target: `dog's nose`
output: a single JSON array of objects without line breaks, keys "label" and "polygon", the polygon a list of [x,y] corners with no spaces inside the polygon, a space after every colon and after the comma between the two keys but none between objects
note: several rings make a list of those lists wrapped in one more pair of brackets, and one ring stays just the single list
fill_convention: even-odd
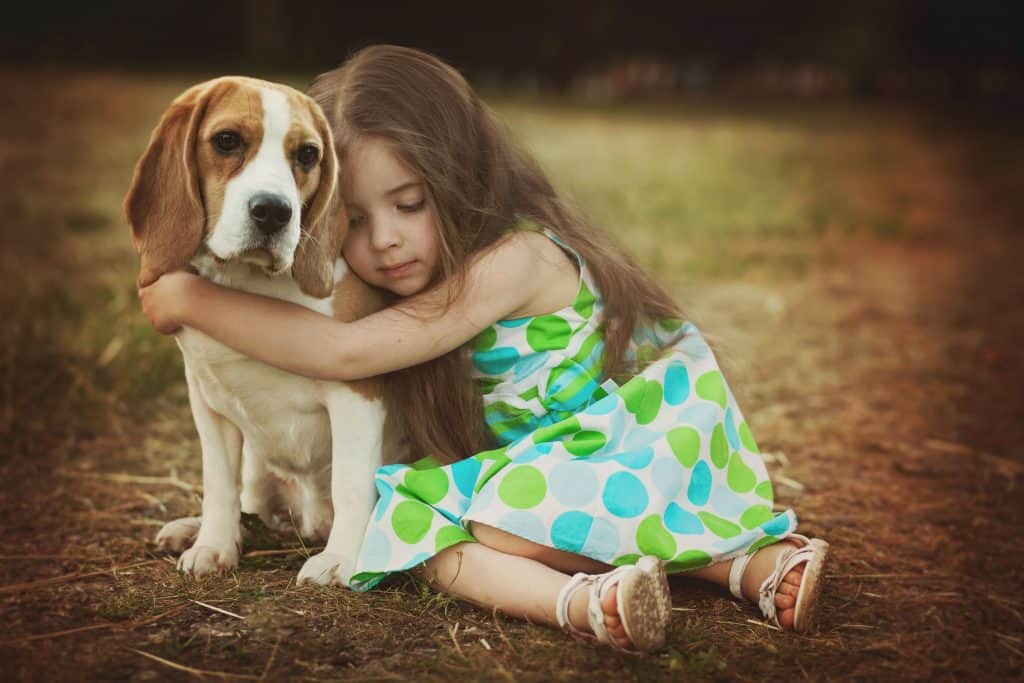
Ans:
[{"label": "dog's nose", "polygon": [[284,198],[278,195],[262,193],[252,197],[249,203],[249,212],[253,221],[263,233],[269,235],[278,231],[288,223],[292,216],[292,209],[290,203]]}]

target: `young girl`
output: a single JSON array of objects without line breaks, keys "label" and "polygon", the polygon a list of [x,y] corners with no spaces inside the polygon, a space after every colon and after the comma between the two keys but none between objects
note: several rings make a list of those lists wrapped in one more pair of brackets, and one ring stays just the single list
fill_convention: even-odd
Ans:
[{"label": "young girl", "polygon": [[144,311],[160,332],[191,326],[256,359],[313,378],[351,380],[388,373],[391,395],[423,460],[380,468],[376,476],[379,497],[350,587],[366,591],[391,572],[416,569],[436,588],[509,614],[595,637],[618,648],[646,651],[661,647],[671,607],[665,573],[684,573],[729,587],[734,596],[757,601],[765,616],[784,629],[809,630],[828,544],[795,535],[795,513],[772,514],[773,491],[753,437],[706,343],[665,292],[559,197],[534,161],[515,147],[459,72],[430,55],[408,48],[375,45],[354,55],[343,66],[316,79],[311,91],[331,120],[342,165],[343,199],[349,223],[342,254],[355,274],[392,295],[394,306],[352,323],[342,323],[295,305],[225,288],[184,272],[170,273],[140,292]]}]

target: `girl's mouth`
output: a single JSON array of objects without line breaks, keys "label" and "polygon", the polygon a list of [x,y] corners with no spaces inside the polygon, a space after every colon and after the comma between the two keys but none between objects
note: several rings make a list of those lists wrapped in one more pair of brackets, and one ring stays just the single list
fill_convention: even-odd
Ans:
[{"label": "girl's mouth", "polygon": [[380,272],[386,276],[392,278],[400,277],[408,272],[416,262],[414,260],[388,268],[379,268]]}]

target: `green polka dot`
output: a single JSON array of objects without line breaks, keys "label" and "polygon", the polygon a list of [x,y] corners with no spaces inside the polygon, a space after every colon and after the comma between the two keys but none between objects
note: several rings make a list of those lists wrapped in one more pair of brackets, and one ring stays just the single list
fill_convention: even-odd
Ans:
[{"label": "green polka dot", "polygon": [[589,319],[592,314],[595,301],[595,297],[587,286],[586,282],[581,280],[580,285],[579,292],[576,299],[573,304],[573,308],[583,319]]},{"label": "green polka dot", "polygon": [[535,318],[529,323],[526,334],[527,342],[534,351],[542,351],[563,349],[567,347],[571,334],[571,329],[569,323],[561,317],[554,315],[546,315]]},{"label": "green polka dot", "polygon": [[752,529],[759,526],[764,523],[770,521],[773,517],[771,510],[768,506],[762,505],[755,505],[750,507],[741,515],[740,524],[746,529]]},{"label": "green polka dot", "polygon": [[739,428],[739,433],[742,444],[750,451],[755,453],[759,453],[759,449],[754,439],[751,431],[747,423],[743,421]]},{"label": "green polka dot", "polygon": [[655,419],[661,407],[663,394],[661,384],[653,380],[649,381],[642,377],[635,377],[624,385],[619,393],[625,403],[627,410],[635,415],[637,423],[641,425],[649,424]]},{"label": "green polka dot", "polygon": [[641,555],[639,554],[625,554],[614,559],[611,564],[615,566],[633,565],[640,559]]},{"label": "green polka dot", "polygon": [[544,477],[539,470],[531,466],[522,465],[510,469],[499,485],[498,494],[502,501],[510,507],[518,509],[529,509],[540,503],[546,494],[547,487]]},{"label": "green polka dot", "polygon": [[478,377],[474,380],[477,388],[479,389],[480,393],[485,395],[492,393],[494,389],[497,385],[501,384],[503,380],[501,378],[489,377]]},{"label": "green polka dot", "polygon": [[536,430],[533,435],[533,442],[539,444],[559,440],[563,437],[578,432],[581,428],[578,420],[575,416],[559,422]]},{"label": "green polka dot", "polygon": [[727,476],[727,481],[730,488],[737,493],[745,493],[751,491],[757,483],[755,474],[745,463],[739,453],[735,452],[731,455],[729,462]]},{"label": "green polka dot", "polygon": [[668,442],[675,456],[682,465],[689,468],[694,466],[699,456],[700,450],[700,434],[694,427],[684,426],[670,430],[666,436]]},{"label": "green polka dot", "polygon": [[636,354],[637,360],[643,368],[659,357],[660,353],[657,347],[652,344],[644,343],[637,349]]},{"label": "green polka dot", "polygon": [[417,501],[404,501],[396,506],[391,517],[391,525],[397,537],[407,544],[415,544],[420,542],[426,535],[430,528],[432,522],[433,512],[427,505]]},{"label": "green polka dot", "polygon": [[750,545],[746,552],[749,555],[766,546],[771,545],[781,540],[775,536],[767,535],[758,539]]},{"label": "green polka dot", "polygon": [[773,490],[770,480],[766,480],[757,485],[754,492],[760,497],[772,502],[774,501]]},{"label": "green polka dot", "polygon": [[605,446],[607,440],[604,434],[600,431],[588,430],[583,430],[574,434],[572,438],[564,443],[566,450],[574,456],[587,456],[592,454]]},{"label": "green polka dot", "polygon": [[662,559],[669,559],[676,553],[676,543],[672,534],[665,529],[661,517],[656,514],[647,517],[639,525],[636,536],[637,546],[643,555],[654,555]]},{"label": "green polka dot", "polygon": [[411,491],[424,501],[430,504],[434,504],[442,500],[448,492],[449,486],[449,478],[445,471],[439,468],[421,470],[411,469],[407,470],[404,479],[405,487]]},{"label": "green polka dot", "polygon": [[686,550],[681,553],[665,564],[666,572],[673,573],[687,571],[699,568],[710,564],[712,559],[711,555],[703,551],[697,550]]},{"label": "green polka dot", "polygon": [[683,324],[683,320],[676,318],[666,318],[659,321],[660,326],[667,331],[674,332],[680,329]]},{"label": "green polka dot", "polygon": [[737,525],[713,514],[705,511],[699,511],[698,516],[708,529],[721,538],[730,538],[739,535],[743,530]]},{"label": "green polka dot", "polygon": [[473,341],[473,346],[476,351],[484,351],[493,347],[497,340],[497,330],[492,326],[485,329],[479,334],[478,334]]},{"label": "green polka dot", "polygon": [[435,553],[439,552],[459,542],[471,542],[475,541],[472,535],[459,526],[444,526],[438,532],[435,537]]},{"label": "green polka dot", "polygon": [[711,459],[714,465],[720,469],[724,468],[728,463],[728,444],[724,429],[720,422],[713,429],[711,438],[710,451]]},{"label": "green polka dot", "polygon": [[719,371],[711,371],[702,375],[696,382],[696,392],[699,397],[716,403],[724,409],[727,403],[726,393],[724,379]]}]

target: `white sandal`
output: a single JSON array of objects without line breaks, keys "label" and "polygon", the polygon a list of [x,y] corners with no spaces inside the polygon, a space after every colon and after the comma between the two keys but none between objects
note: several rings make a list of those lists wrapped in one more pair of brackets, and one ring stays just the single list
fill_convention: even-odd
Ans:
[{"label": "white sandal", "polygon": [[[780,541],[795,541],[801,545],[783,551],[777,558],[774,570],[760,586],[758,605],[764,617],[777,627],[782,628],[777,616],[775,601],[776,592],[784,577],[799,564],[806,563],[796,599],[794,610],[793,631],[800,633],[807,633],[814,628],[817,603],[823,576],[822,570],[828,555],[829,544],[825,540],[816,539],[812,540],[799,534],[791,534]],[[741,600],[746,600],[741,589],[742,577],[753,553],[735,558],[732,563],[729,575],[729,588],[732,595]]]},{"label": "white sandal", "polygon": [[[566,632],[594,639],[622,651],[634,653],[656,650],[664,645],[666,629],[671,612],[671,598],[666,575],[661,560],[653,556],[643,556],[633,565],[625,565],[603,574],[592,575],[576,573],[560,591],[556,603],[556,617],[558,625]],[[618,586],[617,599],[618,616],[633,648],[622,648],[611,639],[604,625],[605,614],[601,602],[616,584]],[[568,613],[571,599],[580,588],[589,585],[591,589],[587,609],[588,623],[594,635],[576,628],[570,621]]]}]

